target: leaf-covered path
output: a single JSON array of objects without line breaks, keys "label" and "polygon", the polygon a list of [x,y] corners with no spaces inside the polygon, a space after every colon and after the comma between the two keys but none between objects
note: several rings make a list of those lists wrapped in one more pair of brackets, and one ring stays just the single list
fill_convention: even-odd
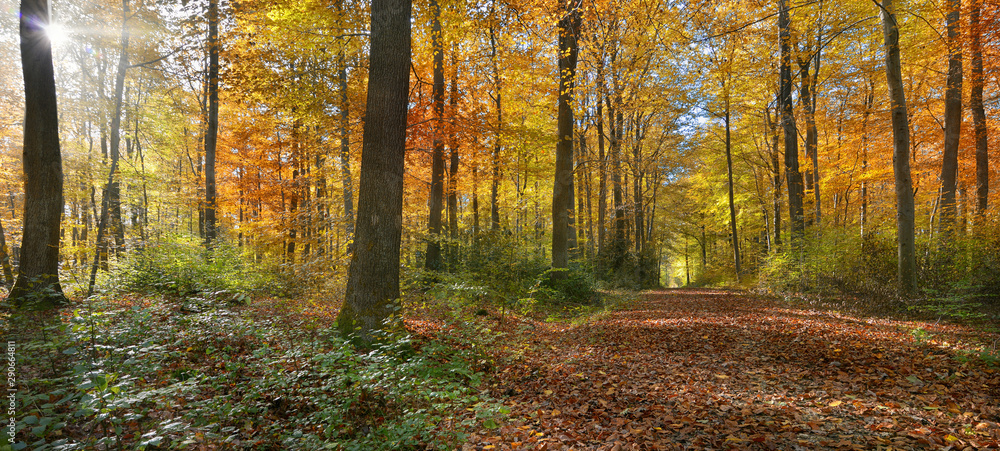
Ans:
[{"label": "leaf-covered path", "polygon": [[849,316],[826,311],[788,308],[775,301],[735,292],[711,290],[668,290],[645,293],[640,302],[585,325],[523,324],[519,331],[530,345],[508,351],[521,356],[499,370],[495,395],[505,398],[512,411],[509,423],[472,437],[470,449],[994,449],[1000,440],[1000,371],[974,356],[963,360],[961,348],[993,340],[960,327]]}]

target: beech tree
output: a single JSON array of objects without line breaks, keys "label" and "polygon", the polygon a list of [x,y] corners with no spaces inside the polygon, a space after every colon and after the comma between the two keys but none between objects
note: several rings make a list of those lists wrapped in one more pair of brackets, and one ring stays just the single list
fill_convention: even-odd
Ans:
[{"label": "beech tree", "polygon": [[373,339],[373,332],[383,327],[386,321],[398,309],[400,294],[399,278],[400,246],[402,227],[403,175],[405,150],[410,60],[411,0],[373,0],[371,7],[371,23],[368,90],[362,150],[355,242],[350,264],[344,302],[337,319],[339,331],[345,335],[355,333],[365,343]]},{"label": "beech tree", "polygon": [[916,290],[916,259],[914,229],[914,203],[909,162],[910,139],[906,100],[903,84],[899,44],[899,28],[892,0],[883,0],[881,4],[883,25],[885,60],[885,69],[890,96],[893,144],[893,166],[895,181],[897,237],[898,278],[900,294],[905,296],[913,294]]},{"label": "beech tree", "polygon": [[567,272],[558,270],[568,268],[568,254],[570,242],[573,204],[573,149],[574,125],[572,105],[578,52],[578,42],[582,20],[581,13],[582,2],[578,0],[564,0],[558,26],[559,58],[559,85],[557,127],[556,164],[553,188],[552,209],[552,255],[553,279],[565,279]]},{"label": "beech tree", "polygon": [[20,266],[18,276],[8,298],[21,308],[30,300],[37,302],[29,307],[43,309],[56,307],[67,302],[59,281],[59,260],[60,228],[63,206],[63,179],[56,93],[51,45],[44,28],[49,22],[49,5],[47,0],[22,0],[20,7],[20,20],[19,31],[25,102],[23,149],[24,191],[24,216]]}]

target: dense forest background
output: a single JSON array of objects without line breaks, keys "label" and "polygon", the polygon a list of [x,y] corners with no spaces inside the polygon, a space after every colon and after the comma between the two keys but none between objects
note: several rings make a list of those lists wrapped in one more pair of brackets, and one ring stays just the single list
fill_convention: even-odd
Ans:
[{"label": "dense forest background", "polygon": [[[573,266],[593,278],[630,286],[754,283],[800,290],[878,291],[895,272],[896,208],[890,116],[879,6],[875,4],[816,2],[787,5],[793,128],[785,128],[779,96],[780,44],[776,5],[751,2],[612,2],[581,5],[573,92],[569,238]],[[236,260],[285,286],[338,298],[351,248],[367,77],[367,4],[343,2],[124,3],[54,3],[52,10],[66,198],[60,268],[71,291],[86,284],[96,249],[101,269],[151,262],[205,241],[208,229]],[[553,175],[556,169],[559,5],[527,2],[474,4],[446,2],[414,5],[402,247],[404,267],[461,271],[495,259],[486,254],[509,249],[516,260],[550,261]],[[993,4],[924,1],[898,5],[901,64],[909,125],[914,219],[920,289],[937,291],[996,283],[997,231],[989,181],[996,171],[994,120],[999,90],[996,73],[997,11]],[[18,70],[3,74],[4,233],[16,268],[21,230],[20,133],[23,113]],[[209,7],[218,7],[218,90],[210,96]],[[3,62],[18,67],[15,14],[5,14]],[[789,173],[800,186],[801,218],[789,218]],[[790,171],[783,135],[796,134],[796,171]],[[945,99],[956,89],[960,93],[957,127]],[[104,200],[109,204],[107,231],[98,234]],[[802,222],[801,246],[789,247],[798,222]],[[212,125],[209,111],[217,101],[218,120]],[[217,138],[206,153],[208,128]],[[957,58],[958,79],[948,77]]]}]

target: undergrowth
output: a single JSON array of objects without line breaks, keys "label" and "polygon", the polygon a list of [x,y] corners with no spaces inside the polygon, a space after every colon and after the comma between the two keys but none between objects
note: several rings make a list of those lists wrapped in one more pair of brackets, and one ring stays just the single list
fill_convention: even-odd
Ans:
[{"label": "undergrowth", "polygon": [[17,342],[18,389],[16,400],[16,443],[5,443],[12,449],[55,450],[126,449],[191,449],[204,446],[232,449],[452,449],[472,431],[497,427],[505,409],[482,391],[481,352],[468,340],[475,334],[450,334],[439,340],[418,339],[401,330],[384,336],[371,350],[360,351],[325,327],[322,321],[287,323],[288,317],[249,308],[215,308],[196,313],[186,312],[175,302],[149,300],[127,303],[100,295],[58,315],[13,313],[6,325]]}]

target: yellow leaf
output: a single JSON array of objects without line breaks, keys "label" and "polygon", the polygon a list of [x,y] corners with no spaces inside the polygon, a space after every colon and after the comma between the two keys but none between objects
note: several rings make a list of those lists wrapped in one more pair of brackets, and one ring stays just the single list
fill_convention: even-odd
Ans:
[{"label": "yellow leaf", "polygon": [[493,445],[487,445],[482,449],[495,449],[495,446]]},{"label": "yellow leaf", "polygon": [[836,407],[842,404],[842,401],[838,400],[835,400],[829,403],[830,408],[831,407]]},{"label": "yellow leaf", "polygon": [[720,379],[728,379],[729,377],[729,376],[721,374],[717,374],[714,376]]},{"label": "yellow leaf", "polygon": [[945,440],[949,442],[957,441],[958,439],[957,437],[951,434],[947,434],[949,435],[946,435]]},{"label": "yellow leaf", "polygon": [[544,394],[547,395],[551,395],[553,393],[552,390],[544,390]]}]

